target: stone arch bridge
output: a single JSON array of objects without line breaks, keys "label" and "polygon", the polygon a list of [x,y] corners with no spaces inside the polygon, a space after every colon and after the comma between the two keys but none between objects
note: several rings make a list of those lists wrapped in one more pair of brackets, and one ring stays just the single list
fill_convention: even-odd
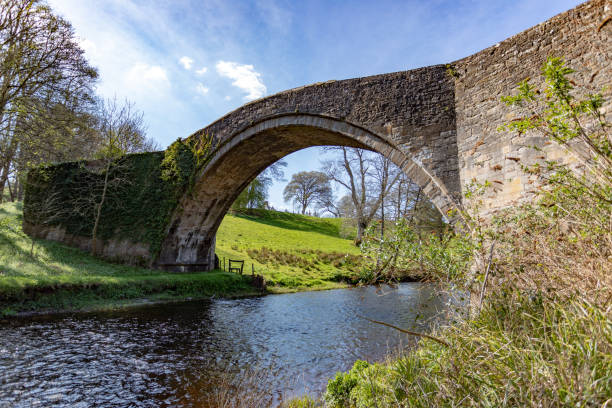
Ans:
[{"label": "stone arch bridge", "polygon": [[[596,89],[610,84],[612,69],[611,23],[606,23],[612,13],[610,3],[605,0],[592,0],[476,54],[455,62],[406,71],[360,78],[319,83],[286,91],[246,104],[192,135],[191,140],[212,135],[213,158],[196,174],[192,190],[181,198],[167,225],[158,251],[153,253],[146,244],[123,239],[107,239],[102,254],[128,263],[138,259],[156,267],[171,270],[205,270],[214,267],[215,234],[223,217],[241,190],[267,166],[290,153],[310,146],[333,145],[358,147],[379,152],[388,157],[419,185],[435,206],[444,214],[461,205],[462,187],[472,179],[495,181],[495,189],[485,199],[484,212],[490,212],[530,199],[533,180],[520,171],[520,164],[532,159],[530,145],[545,143],[536,137],[502,134],[496,131],[497,126],[511,118],[499,97],[511,93],[516,84],[527,77],[537,79],[542,64],[549,55],[563,56],[576,71],[577,79],[585,79]],[[68,232],[61,225],[47,226],[38,225],[26,216],[23,224],[31,234],[61,241],[87,248],[91,243],[88,239]],[[548,145],[546,153],[557,158],[564,154],[558,149]]]}]

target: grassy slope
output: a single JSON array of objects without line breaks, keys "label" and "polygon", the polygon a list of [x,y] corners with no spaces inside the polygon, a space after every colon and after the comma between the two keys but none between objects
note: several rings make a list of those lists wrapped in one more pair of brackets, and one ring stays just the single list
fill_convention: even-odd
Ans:
[{"label": "grassy slope", "polygon": [[122,265],[108,263],[95,258],[82,251],[49,241],[37,240],[34,249],[34,257],[30,255],[31,240],[21,231],[21,204],[0,203],[0,314],[8,314],[12,312],[46,309],[79,309],[120,304],[132,299],[144,298],[158,300],[166,300],[215,296],[239,296],[256,293],[244,277],[219,271],[205,273],[175,274]]},{"label": "grassy slope", "polygon": [[321,218],[264,210],[250,210],[239,214],[227,215],[221,224],[217,237],[217,253],[222,263],[224,258],[245,260],[245,273],[251,273],[251,265],[254,265],[256,273],[263,275],[273,291],[282,291],[306,289],[324,289],[344,286],[341,282],[355,276],[359,268],[359,249],[355,247],[350,239],[340,237],[341,219]]},{"label": "grassy slope", "polygon": [[[0,314],[45,309],[80,309],[128,303],[136,299],[166,300],[205,297],[213,295],[238,296],[257,293],[248,285],[248,278],[219,271],[202,273],[176,274],[104,262],[80,250],[51,241],[35,240],[34,255],[30,255],[31,240],[21,230],[21,204],[5,203],[0,205]],[[217,239],[217,252],[220,257],[245,260],[245,273],[250,275],[252,263],[258,274],[264,275],[272,290],[277,292],[310,289],[325,289],[345,286],[342,281],[355,274],[359,251],[350,240],[339,237],[341,220],[320,218],[268,211],[251,211],[241,215],[228,215],[222,223]],[[261,252],[262,247],[275,249]]]}]

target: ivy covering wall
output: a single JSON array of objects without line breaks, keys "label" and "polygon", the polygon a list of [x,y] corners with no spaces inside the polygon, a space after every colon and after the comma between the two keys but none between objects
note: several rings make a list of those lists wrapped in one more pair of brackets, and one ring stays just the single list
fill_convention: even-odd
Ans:
[{"label": "ivy covering wall", "polygon": [[[105,241],[111,239],[126,240],[147,245],[153,261],[157,257],[166,234],[166,230],[181,198],[192,186],[196,170],[204,164],[210,145],[197,149],[188,142],[178,140],[165,151],[129,154],[113,162],[109,171],[107,197],[103,205],[98,230],[98,239]],[[36,227],[61,226],[68,234],[91,238],[94,222],[94,212],[104,187],[105,167],[94,161],[80,161],[38,167],[29,172],[25,191],[24,210],[24,222]]]}]

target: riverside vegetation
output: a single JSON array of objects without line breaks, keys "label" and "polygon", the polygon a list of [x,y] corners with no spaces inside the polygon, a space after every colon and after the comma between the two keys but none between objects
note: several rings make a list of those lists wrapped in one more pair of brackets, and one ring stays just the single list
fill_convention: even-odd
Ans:
[{"label": "riverside vegetation", "polygon": [[[100,308],[132,303],[139,300],[162,301],[219,296],[233,297],[262,294],[249,285],[250,278],[217,270],[212,272],[192,273],[169,273],[142,268],[108,263],[79,250],[51,241],[32,239],[22,232],[22,203],[5,203],[0,205],[0,309],[4,315],[28,311]],[[255,271],[266,279],[269,293],[339,288],[361,281],[365,266],[358,248],[353,245],[350,234],[345,237],[341,219],[320,218],[265,210],[242,210],[226,216],[218,232],[217,253],[220,258],[245,260],[245,275],[251,275],[251,264],[255,265]]]},{"label": "riverside vegetation", "polygon": [[[307,397],[287,403],[291,407],[409,407],[604,407],[612,404],[612,164],[612,128],[601,109],[604,101],[602,94],[575,88],[571,69],[559,58],[549,58],[543,68],[543,85],[540,89],[527,80],[520,84],[515,95],[503,98],[518,117],[498,129],[521,134],[538,133],[567,148],[570,164],[542,159],[539,163],[525,164],[522,169],[540,182],[539,200],[498,214],[488,222],[478,219],[476,211],[466,211],[464,215],[468,221],[465,233],[434,239],[420,237],[401,223],[385,244],[389,267],[378,269],[380,274],[393,273],[393,265],[404,263],[418,264],[431,277],[476,294],[471,317],[451,326],[436,329],[432,335],[444,339],[447,345],[423,337],[416,350],[393,357],[383,363],[356,362],[350,371],[338,374],[329,383],[321,401]],[[490,184],[472,184],[466,197],[477,210],[480,195],[489,193]]]},{"label": "riverside vegetation", "polygon": [[[354,244],[355,228],[343,218],[325,218],[260,209],[238,209],[227,215],[218,230],[216,252],[222,264],[224,258],[245,260],[246,274],[251,272],[250,265],[254,265],[255,272],[264,276],[270,290],[275,293],[301,290],[341,288],[351,284],[375,283],[372,272],[381,257],[377,247],[371,251],[365,252]],[[393,278],[397,281],[413,281],[423,279],[418,269],[413,267],[396,267]],[[373,224],[371,230],[371,234],[379,230],[379,225]]]}]

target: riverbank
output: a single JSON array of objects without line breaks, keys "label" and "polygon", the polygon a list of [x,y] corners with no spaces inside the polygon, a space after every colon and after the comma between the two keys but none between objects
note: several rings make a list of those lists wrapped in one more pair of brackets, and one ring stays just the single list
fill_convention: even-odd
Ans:
[{"label": "riverbank", "polygon": [[32,240],[21,231],[21,203],[5,203],[0,206],[0,315],[53,313],[63,311],[99,310],[149,302],[160,302],[207,298],[212,296],[229,298],[261,295],[260,291],[250,285],[250,277],[219,271],[183,274],[158,271],[104,262],[82,251],[52,241]]},{"label": "riverbank", "polygon": [[384,363],[356,362],[351,370],[338,374],[329,381],[324,399],[328,408],[359,407],[419,407],[448,406],[484,407],[550,406],[595,407],[606,406],[611,402],[612,390],[612,327],[608,316],[600,309],[582,301],[559,302],[516,296],[511,299],[496,299],[490,303],[472,320],[465,321],[432,333],[439,341],[423,339],[416,350],[390,358]]},{"label": "riverbank", "polygon": [[77,249],[47,240],[32,240],[21,230],[22,208],[20,203],[2,203],[0,207],[0,316],[20,315],[109,309],[141,304],[217,297],[230,298],[262,295],[260,291],[250,285],[250,275],[253,265],[257,274],[263,275],[268,285],[267,293],[288,293],[309,290],[328,290],[348,287],[358,279],[355,269],[359,259],[359,251],[349,239],[340,237],[340,221],[267,211],[242,213],[228,216],[220,228],[218,245],[220,257],[245,260],[245,276],[221,271],[194,273],[171,273],[105,262]]}]

